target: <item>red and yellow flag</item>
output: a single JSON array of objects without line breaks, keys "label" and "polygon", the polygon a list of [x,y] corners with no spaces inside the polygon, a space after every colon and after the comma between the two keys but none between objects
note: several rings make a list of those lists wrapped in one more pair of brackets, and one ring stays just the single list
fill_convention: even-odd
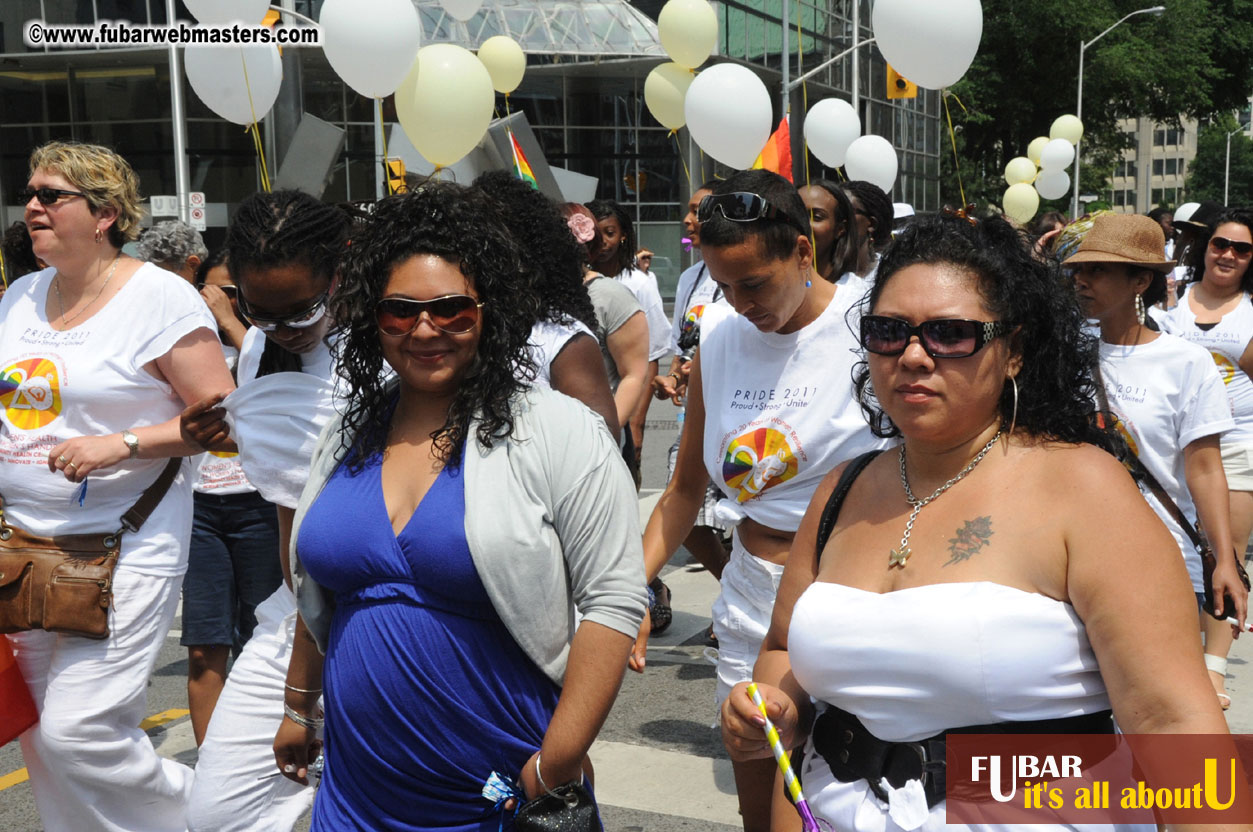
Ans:
[{"label": "red and yellow flag", "polygon": [[509,135],[512,149],[514,170],[517,176],[524,181],[528,182],[532,187],[538,189],[538,185],[532,169],[527,160],[524,153],[511,129]]},{"label": "red and yellow flag", "polygon": [[38,721],[38,712],[7,639],[4,635],[0,635],[0,746],[7,744],[33,725]]},{"label": "red and yellow flag", "polygon": [[793,181],[789,121],[785,115],[776,130],[767,141],[761,152],[752,166],[752,169],[765,169],[779,174],[789,181]]}]

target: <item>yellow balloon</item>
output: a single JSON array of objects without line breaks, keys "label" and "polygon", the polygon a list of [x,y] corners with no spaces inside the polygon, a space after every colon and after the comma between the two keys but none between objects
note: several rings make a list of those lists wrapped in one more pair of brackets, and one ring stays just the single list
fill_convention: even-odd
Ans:
[{"label": "yellow balloon", "polygon": [[1049,136],[1041,136],[1032,140],[1028,146],[1026,156],[1032,163],[1038,166],[1040,163],[1041,153],[1050,140]]},{"label": "yellow balloon", "polygon": [[698,67],[708,59],[716,44],[718,32],[717,16],[707,0],[669,0],[658,15],[658,31],[662,46],[675,63],[690,69]]},{"label": "yellow balloon", "polygon": [[668,62],[655,67],[647,76],[644,87],[644,97],[650,113],[665,127],[674,131],[685,125],[685,99],[687,91],[695,76],[690,70],[672,62]]},{"label": "yellow balloon", "polygon": [[1036,165],[1029,158],[1020,156],[1010,160],[1005,169],[1004,177],[1008,185],[1023,183],[1029,184],[1035,180],[1037,172]]},{"label": "yellow balloon", "polygon": [[486,131],[492,116],[495,100],[491,77],[481,61],[471,52],[455,44],[439,43],[420,48],[413,66],[395,94],[398,119],[407,136],[424,158],[438,166],[448,166],[459,160],[475,147]]},{"label": "yellow balloon", "polygon": [[478,51],[478,57],[489,72],[494,90],[504,94],[512,93],[521,83],[526,67],[526,55],[515,41],[505,35],[498,35],[490,38],[483,42]]},{"label": "yellow balloon", "polygon": [[1010,186],[1005,192],[1003,198],[1003,209],[1006,215],[1020,224],[1025,224],[1033,218],[1039,207],[1040,198],[1038,193],[1032,185],[1024,183],[1019,183]]},{"label": "yellow balloon", "polygon": [[1077,145],[1081,139],[1084,131],[1083,124],[1076,116],[1067,114],[1058,117],[1053,123],[1050,129],[1050,139],[1062,138],[1068,141],[1073,145]]}]

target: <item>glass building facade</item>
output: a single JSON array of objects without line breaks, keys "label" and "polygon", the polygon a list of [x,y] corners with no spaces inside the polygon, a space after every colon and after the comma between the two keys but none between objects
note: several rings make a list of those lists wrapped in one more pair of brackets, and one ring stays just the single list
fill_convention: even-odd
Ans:
[{"label": "glass building facade", "polygon": [[[423,26],[423,44],[447,41],[473,48],[491,35],[509,34],[528,51],[529,67],[521,87],[509,97],[508,107],[525,112],[550,164],[598,178],[598,197],[615,199],[634,211],[641,243],[658,254],[653,263],[664,293],[672,293],[677,274],[691,257],[682,249],[680,224],[691,188],[709,176],[721,174],[688,140],[685,130],[673,136],[649,115],[642,86],[649,71],[666,58],[657,40],[655,19],[665,0],[492,0],[466,24],[450,19],[435,0],[415,0]],[[176,193],[169,53],[164,49],[98,49],[70,51],[28,47],[22,40],[23,23],[36,18],[50,24],[89,24],[106,19],[157,24],[167,23],[167,0],[3,0],[0,4],[0,195],[0,220],[7,224],[22,218],[12,194],[26,182],[28,153],[36,145],[58,137],[109,144],[125,156],[140,175],[143,195]],[[900,170],[893,197],[924,211],[940,207],[940,100],[937,92],[921,90],[915,99],[888,100],[886,65],[871,45],[821,71],[787,99],[794,114],[825,96],[851,97],[853,59],[859,61],[860,108],[865,130],[888,138],[898,150]],[[284,83],[275,108],[262,124],[272,173],[302,112],[342,127],[347,139],[322,198],[333,201],[374,199],[380,170],[376,139],[375,104],[341,84],[318,48],[288,48],[283,51]],[[261,186],[252,136],[206,109],[182,77],[191,190],[206,193],[210,246],[220,242],[234,205]],[[757,71],[775,98],[775,124],[783,115],[782,74],[785,51],[781,0],[733,0],[713,3],[721,30],[714,58],[740,61]],[[853,44],[853,0],[791,0],[787,61],[793,79]],[[322,0],[288,0],[277,5],[316,19]],[[861,0],[859,40],[870,39],[870,3]],[[808,175],[836,177],[810,156]],[[807,175],[795,129],[798,182]],[[175,19],[193,20],[182,2],[174,2]],[[388,101],[383,120],[396,120]]]}]

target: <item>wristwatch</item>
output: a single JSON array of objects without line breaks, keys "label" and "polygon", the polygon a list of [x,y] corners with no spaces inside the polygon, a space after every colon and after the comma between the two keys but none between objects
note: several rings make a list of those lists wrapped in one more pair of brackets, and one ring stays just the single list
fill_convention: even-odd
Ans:
[{"label": "wristwatch", "polygon": [[129,458],[135,459],[138,456],[140,448],[140,442],[138,436],[128,428],[120,432],[123,441],[127,446],[129,450]]}]

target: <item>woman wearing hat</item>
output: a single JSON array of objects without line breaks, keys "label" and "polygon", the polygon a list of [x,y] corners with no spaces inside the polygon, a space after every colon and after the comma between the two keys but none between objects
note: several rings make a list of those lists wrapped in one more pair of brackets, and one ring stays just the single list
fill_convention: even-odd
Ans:
[{"label": "woman wearing hat", "polygon": [[[1221,447],[1222,461],[1228,484],[1232,542],[1238,558],[1243,554],[1253,531],[1253,381],[1249,374],[1253,369],[1253,268],[1253,214],[1245,210],[1228,210],[1192,245],[1186,265],[1189,284],[1178,306],[1158,319],[1162,329],[1208,350],[1220,373],[1237,427],[1222,437]],[[1232,632],[1221,622],[1207,617],[1205,629],[1206,664],[1224,710],[1231,701],[1225,690],[1226,658],[1232,642]]]},{"label": "woman wearing hat", "polygon": [[[1244,620],[1248,595],[1237,573],[1231,540],[1227,486],[1219,446],[1219,436],[1235,427],[1219,373],[1207,351],[1176,336],[1155,332],[1145,326],[1145,309],[1164,298],[1167,273],[1175,264],[1163,258],[1164,235],[1159,225],[1144,215],[1099,215],[1077,251],[1062,264],[1074,268],[1076,288],[1085,313],[1099,322],[1101,339],[1098,378],[1109,404],[1099,403],[1117,419],[1116,426],[1132,451],[1190,523],[1198,522],[1217,545],[1218,564],[1213,573],[1213,592],[1220,605],[1224,590],[1235,600],[1236,610],[1219,610]],[[1148,501],[1178,543],[1199,601],[1204,588],[1200,556],[1171,511],[1154,498]]]}]

